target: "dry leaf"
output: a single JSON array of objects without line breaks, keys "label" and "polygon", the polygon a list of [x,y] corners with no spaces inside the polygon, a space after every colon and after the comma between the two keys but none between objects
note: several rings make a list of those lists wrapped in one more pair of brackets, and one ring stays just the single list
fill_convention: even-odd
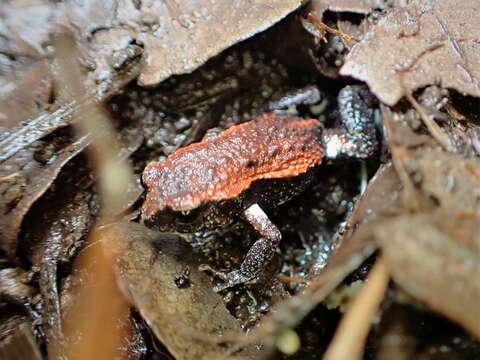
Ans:
[{"label": "dry leaf", "polygon": [[478,224],[480,220],[479,216],[464,216],[460,214],[452,214],[450,210],[446,209],[429,214],[406,215],[390,221],[375,230],[376,237],[381,245],[394,280],[406,291],[414,297],[428,304],[431,308],[440,312],[446,316],[462,325],[473,334],[480,338],[480,282],[478,278],[480,271],[480,235],[478,231]]},{"label": "dry leaf", "polygon": [[433,84],[440,80],[442,86],[475,96],[480,96],[480,41],[478,37],[480,30],[480,2],[473,0],[464,1],[454,0],[437,1],[431,0],[418,0],[405,7],[396,9],[380,21],[351,52],[347,57],[345,63],[340,72],[343,75],[351,76],[366,82],[379,99],[389,105],[393,105],[404,95],[398,76],[398,71],[405,71],[405,85],[408,91],[412,91],[420,87]]}]

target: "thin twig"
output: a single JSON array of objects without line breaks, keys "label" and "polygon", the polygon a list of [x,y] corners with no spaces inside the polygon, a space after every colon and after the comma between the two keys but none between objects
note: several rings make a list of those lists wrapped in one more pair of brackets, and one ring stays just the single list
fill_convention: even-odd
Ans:
[{"label": "thin twig", "polygon": [[342,41],[354,41],[359,42],[359,39],[356,38],[343,32],[328,26],[315,15],[312,13],[307,14],[307,19],[313,23],[320,31],[324,33],[327,32],[338,36],[342,38]]},{"label": "thin twig", "polygon": [[412,69],[418,62],[422,57],[436,50],[445,46],[445,42],[440,42],[435,44],[434,44],[424,49],[419,53],[415,55],[415,56],[412,60],[407,63],[402,65],[397,69],[396,70],[397,73],[406,73]]},{"label": "thin twig", "polygon": [[283,284],[304,284],[308,282],[307,279],[296,276],[288,276],[280,274],[280,275],[277,276],[277,279]]},{"label": "thin twig", "polygon": [[[80,360],[96,358],[107,359],[117,357],[121,339],[126,335],[127,327],[121,328],[117,325],[129,317],[127,298],[125,299],[117,285],[114,269],[117,247],[115,242],[106,243],[102,241],[102,232],[95,228],[89,236],[89,242],[99,246],[90,246],[76,260],[74,274],[89,271],[90,275],[75,292],[76,300],[64,318],[65,344],[53,341],[49,343],[49,358],[56,359],[64,352],[67,358]],[[117,211],[122,197],[126,193],[133,181],[132,171],[127,164],[116,161],[119,146],[114,128],[98,103],[92,101],[80,113],[74,113],[74,129],[82,136],[88,136],[92,138],[91,148],[88,154],[92,159],[96,173],[99,178],[99,188],[102,200],[102,210],[100,216],[106,218]],[[61,95],[69,101],[75,101],[86,98],[87,90],[84,88],[82,74],[76,62],[78,56],[73,39],[65,35],[59,35],[54,42],[56,46],[56,63],[62,75],[56,79],[63,91]],[[81,339],[75,339],[78,333],[82,334]]]},{"label": "thin twig", "polygon": [[361,359],[362,357],[367,336],[370,330],[373,318],[378,309],[387,288],[389,280],[389,276],[386,261],[381,256],[376,262],[369,275],[367,283],[362,288],[349,309],[343,317],[331,342],[324,356],[323,360],[350,360]]},{"label": "thin twig", "polygon": [[404,72],[400,72],[402,73],[398,73],[399,82],[403,92],[407,99],[415,109],[419,113],[420,117],[432,136],[444,149],[448,151],[453,151],[452,146],[450,141],[448,137],[438,125],[427,113],[424,109],[416,100],[408,89],[406,88],[404,80]]},{"label": "thin twig", "polygon": [[450,102],[445,105],[445,108],[447,112],[450,116],[452,118],[456,121],[462,123],[464,123],[468,121],[468,118],[457,110],[455,106],[451,103]]},{"label": "thin twig", "polygon": [[1,177],[0,178],[0,183],[9,181],[13,179],[21,176],[19,172],[15,172],[8,175]]}]

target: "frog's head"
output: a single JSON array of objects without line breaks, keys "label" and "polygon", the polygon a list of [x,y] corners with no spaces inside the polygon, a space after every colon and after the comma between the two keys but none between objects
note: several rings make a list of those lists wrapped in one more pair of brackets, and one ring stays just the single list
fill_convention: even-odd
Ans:
[{"label": "frog's head", "polygon": [[231,222],[231,209],[225,207],[225,201],[208,199],[208,194],[203,187],[198,185],[198,181],[192,181],[192,177],[196,175],[182,168],[173,165],[167,160],[161,163],[155,162],[147,165],[142,175],[142,184],[146,191],[145,200],[142,207],[142,219],[145,225],[164,231],[170,231],[191,232],[209,229]]},{"label": "frog's head", "polygon": [[201,228],[203,206],[190,196],[191,190],[184,181],[167,166],[162,163],[150,163],[144,170],[142,177],[142,185],[146,191],[146,196],[142,208],[142,219],[145,225],[164,231],[194,231]]}]

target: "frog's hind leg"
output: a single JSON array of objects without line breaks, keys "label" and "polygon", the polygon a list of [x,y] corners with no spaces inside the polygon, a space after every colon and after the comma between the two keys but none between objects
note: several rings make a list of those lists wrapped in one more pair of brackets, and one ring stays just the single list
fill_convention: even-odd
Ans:
[{"label": "frog's hind leg", "polygon": [[374,154],[378,148],[378,142],[375,121],[375,107],[377,101],[365,85],[353,85],[344,87],[338,95],[338,105],[340,114],[341,126],[339,129],[329,129],[324,132],[322,139],[326,158],[330,159],[347,158],[355,158],[364,159]]},{"label": "frog's hind leg", "polygon": [[261,208],[258,204],[254,204],[245,210],[243,214],[245,218],[258,232],[262,236],[268,239],[276,246],[280,242],[282,237],[281,233],[277,227],[272,223],[265,212]]},{"label": "frog's hind leg", "polygon": [[273,256],[275,247],[270,241],[264,238],[260,238],[253,244],[239,268],[230,272],[226,273],[212,269],[211,267],[204,265],[200,267],[200,270],[211,272],[215,276],[221,279],[223,283],[214,286],[213,291],[219,292],[225,289],[233,287],[237,285],[252,282],[258,279],[265,266],[269,263]]},{"label": "frog's hind leg", "polygon": [[245,219],[263,236],[253,244],[239,268],[228,273],[224,273],[216,271],[207,266],[203,266],[202,270],[210,271],[216,276],[222,279],[223,283],[214,287],[214,291],[218,292],[236,285],[253,281],[258,279],[263,270],[273,257],[274,251],[281,239],[281,234],[277,227],[270,221],[268,217],[259,206],[258,204],[254,204],[244,211]]}]

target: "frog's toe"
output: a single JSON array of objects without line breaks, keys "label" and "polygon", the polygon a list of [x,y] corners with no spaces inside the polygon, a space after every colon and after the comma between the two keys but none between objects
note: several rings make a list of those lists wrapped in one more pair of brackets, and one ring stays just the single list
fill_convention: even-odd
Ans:
[{"label": "frog's toe", "polygon": [[222,275],[222,277],[223,283],[219,284],[216,285],[213,290],[216,292],[219,292],[228,288],[230,288],[240,284],[248,283],[248,282],[252,281],[252,277],[246,276],[239,270],[235,270],[228,273]]},{"label": "frog's toe", "polygon": [[240,284],[246,283],[252,281],[251,277],[246,276],[239,270],[235,270],[227,273],[225,272],[218,271],[207,265],[200,265],[199,270],[208,272],[220,279],[222,282],[214,286],[213,289],[216,292],[220,292],[222,291]]}]

